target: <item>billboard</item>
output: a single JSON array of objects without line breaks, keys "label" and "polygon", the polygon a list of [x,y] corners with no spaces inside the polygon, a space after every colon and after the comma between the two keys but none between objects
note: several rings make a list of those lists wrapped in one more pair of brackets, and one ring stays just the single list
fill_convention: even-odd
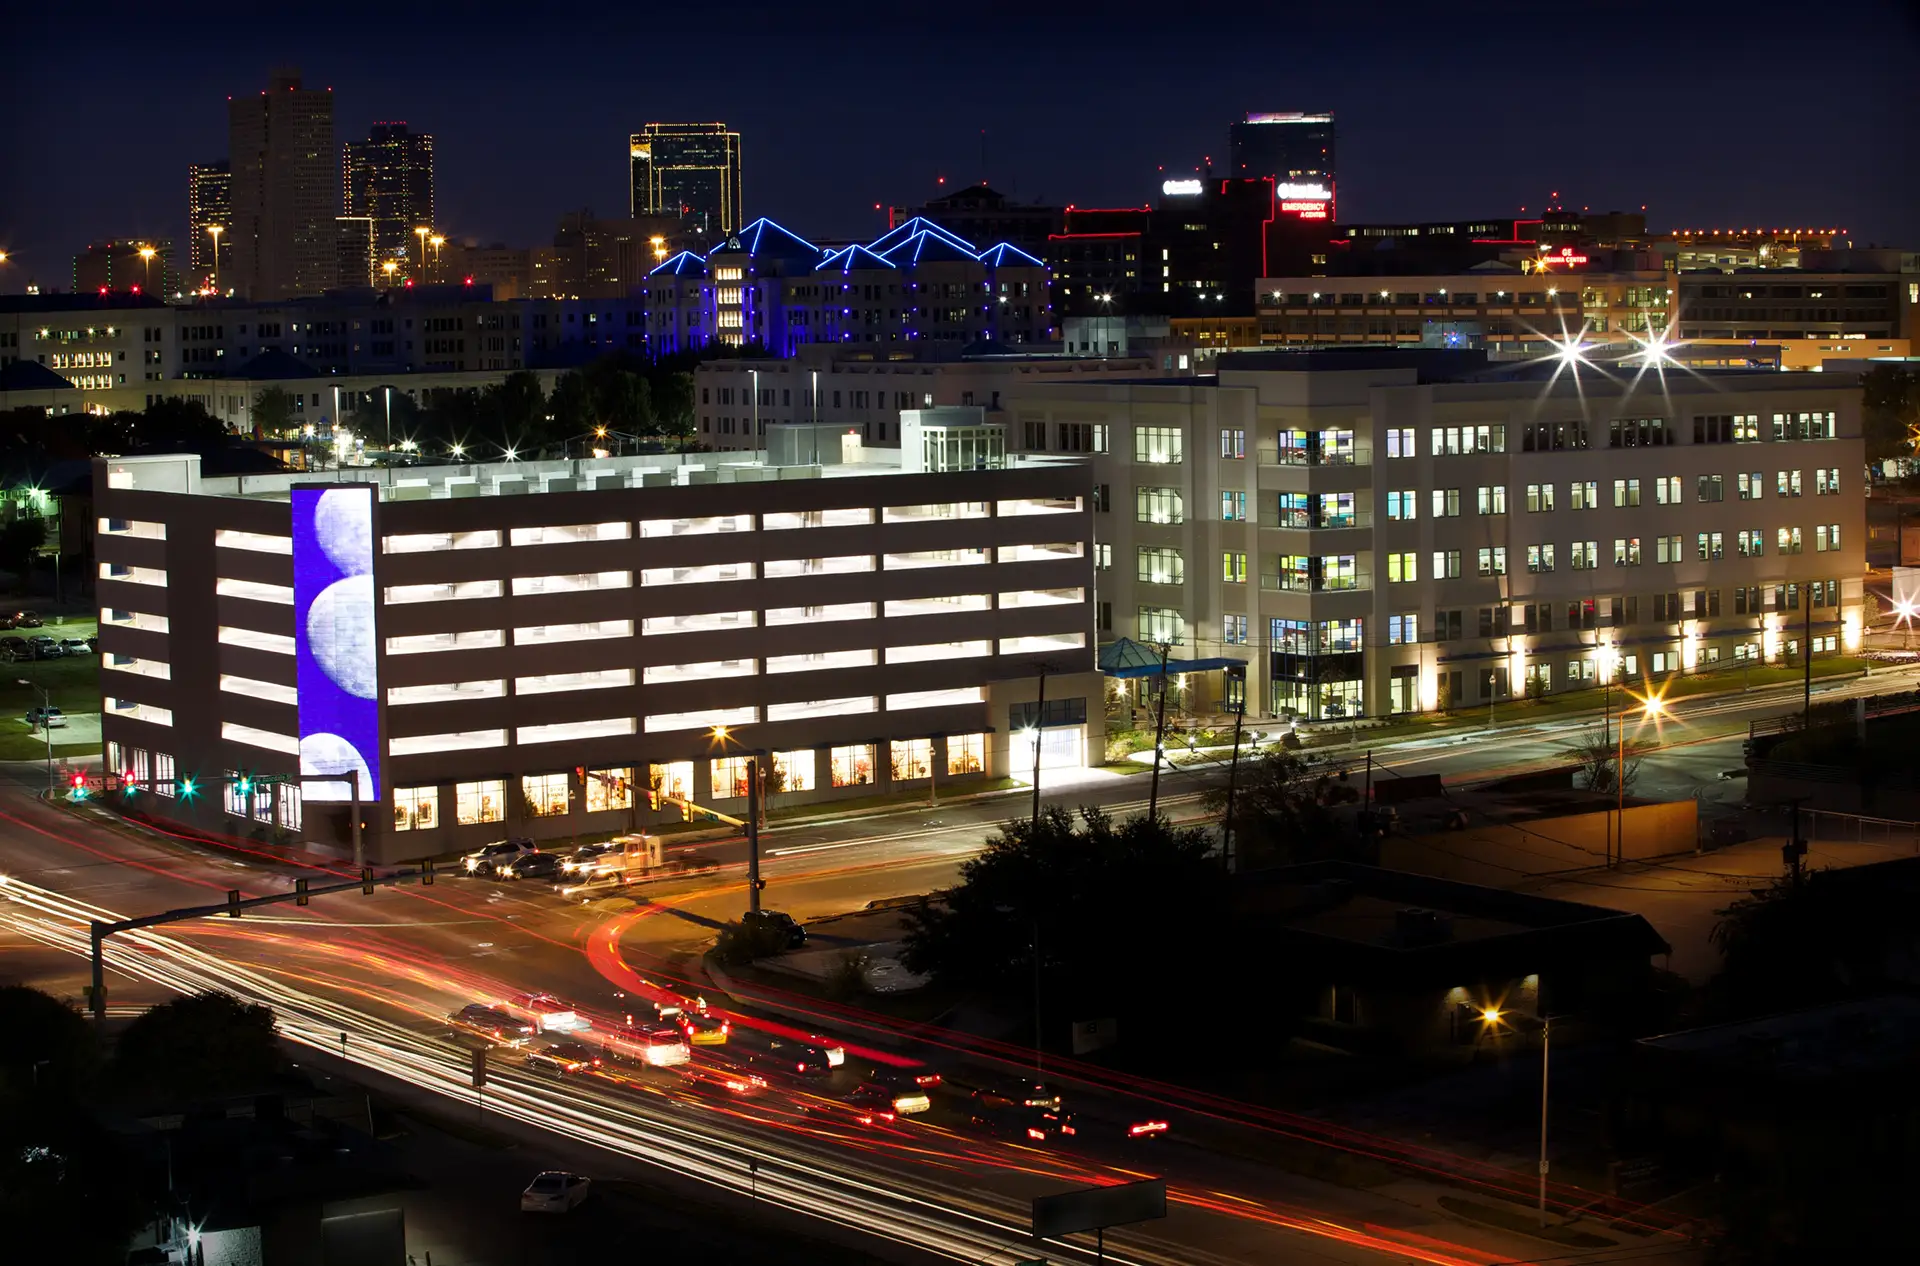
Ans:
[{"label": "billboard", "polygon": [[381,799],[379,718],[373,565],[375,489],[371,484],[327,487],[295,487],[291,493],[300,769],[304,798],[309,801],[348,801],[352,792],[347,780],[312,779],[359,770],[358,798],[364,803]]},{"label": "billboard", "polygon": [[1033,1198],[1031,1205],[1031,1232],[1035,1238],[1048,1239],[1166,1217],[1166,1185],[1162,1177],[1127,1183],[1079,1188],[1057,1195]]},{"label": "billboard", "polygon": [[1334,189],[1331,181],[1305,181],[1301,182],[1281,182],[1276,184],[1275,193],[1277,210],[1283,215],[1302,220],[1331,220],[1334,206]]}]

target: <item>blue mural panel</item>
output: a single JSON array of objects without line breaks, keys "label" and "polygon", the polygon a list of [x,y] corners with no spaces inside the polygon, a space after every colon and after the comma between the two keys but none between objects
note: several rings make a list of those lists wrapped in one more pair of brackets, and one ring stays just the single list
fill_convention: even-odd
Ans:
[{"label": "blue mural panel", "polygon": [[349,782],[324,779],[360,770],[359,798],[364,804],[381,800],[379,718],[374,590],[374,487],[363,485],[326,488],[297,488],[291,491],[300,761],[304,798],[311,801],[344,801],[350,798]]}]

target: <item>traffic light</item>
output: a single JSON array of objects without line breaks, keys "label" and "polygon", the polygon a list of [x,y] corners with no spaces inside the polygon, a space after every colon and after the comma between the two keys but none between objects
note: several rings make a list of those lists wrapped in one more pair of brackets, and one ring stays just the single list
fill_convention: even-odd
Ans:
[{"label": "traffic light", "polygon": [[431,886],[435,881],[435,865],[432,859],[422,860],[420,880],[423,886]]},{"label": "traffic light", "polygon": [[375,889],[374,871],[370,868],[362,868],[361,875],[363,894],[372,895]]},{"label": "traffic light", "polygon": [[76,799],[84,799],[87,793],[87,779],[85,773],[77,772],[71,776],[72,797]]},{"label": "traffic light", "polygon": [[193,779],[189,778],[179,781],[179,794],[182,800],[192,800],[197,793],[196,785]]},{"label": "traffic light", "polygon": [[238,778],[236,789],[239,795],[243,797],[251,794],[253,783],[250,775],[243,773]]},{"label": "traffic light", "polygon": [[295,883],[296,899],[296,904],[303,907],[310,904],[309,883],[308,878],[298,878]]},{"label": "traffic light", "polygon": [[227,894],[227,916],[233,918],[237,918],[241,916],[240,906],[241,894],[240,890],[229,890]]},{"label": "traffic light", "polygon": [[650,788],[647,793],[650,809],[657,812],[661,807],[661,793],[658,788]]}]

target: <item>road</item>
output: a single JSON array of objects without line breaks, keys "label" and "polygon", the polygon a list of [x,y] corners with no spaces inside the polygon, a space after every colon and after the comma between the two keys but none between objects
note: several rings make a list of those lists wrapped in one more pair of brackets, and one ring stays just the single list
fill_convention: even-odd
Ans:
[{"label": "road", "polygon": [[[1026,1200],[1067,1186],[1165,1173],[1173,1200],[1170,1219],[1108,1236],[1108,1258],[1119,1263],[1277,1261],[1486,1263],[1539,1257],[1540,1243],[1459,1224],[1437,1210],[1422,1183],[1369,1191],[1316,1182],[1258,1163],[1259,1147],[1216,1152],[1177,1144],[1144,1154],[1096,1143],[1039,1146],[983,1137],[949,1123],[911,1122],[874,1130],[830,1115],[846,1074],[826,1088],[770,1087],[765,1095],[735,1102],[708,1083],[646,1077],[555,1083],[523,1073],[508,1051],[488,1095],[491,1111],[727,1191],[743,1192],[754,1160],[756,1196],[939,1259],[978,1261],[1022,1243]],[[654,888],[645,904],[568,901],[530,887],[454,878],[428,888],[395,888],[127,934],[110,946],[114,1000],[219,986],[274,1006],[289,1040],[332,1050],[347,1033],[347,1057],[365,1067],[447,1095],[468,1096],[466,1058],[445,1041],[443,1016],[461,1004],[540,989],[571,998],[604,1024],[618,1017],[642,978],[671,986],[685,955],[742,905],[741,877],[732,868]],[[302,870],[271,858],[215,852],[73,815],[33,798],[40,770],[27,767],[0,794],[0,922],[11,965],[47,966],[29,945],[84,954],[86,922],[218,900],[235,887],[248,896],[285,891]],[[1027,810],[1021,797],[946,803],[910,813],[780,826],[768,837],[764,871],[780,906],[807,920],[946,883],[995,821]],[[1376,769],[1476,780],[1558,763],[1591,719],[1570,720],[1422,741],[1375,752]],[[1797,707],[1793,695],[1678,702],[1645,777],[1690,785],[1735,764],[1746,720]],[[1388,1140],[1355,1136],[1328,1144],[1441,1169],[1497,1190],[1513,1180],[1437,1152],[1421,1157]],[[1124,812],[1144,798],[1148,777],[1091,776],[1048,793],[1053,803],[1095,802]],[[1178,1103],[1194,1120],[1236,1118],[1254,1137],[1297,1137],[1297,1119],[1188,1095]],[[826,1009],[822,1026],[843,1024],[850,1064],[886,1064],[901,1048],[863,1039],[857,1021]],[[1178,819],[1198,817],[1201,771],[1164,774],[1161,805]],[[1686,1259],[1670,1236],[1654,1232],[1589,1260]],[[1883,678],[1822,688],[1822,698],[1908,687]],[[1152,1105],[1170,1088],[1137,1084],[1104,1088]],[[1085,1246],[1047,1245],[1054,1260],[1086,1261]],[[744,1026],[778,1028],[764,1017],[738,1016]],[[731,863],[727,843],[702,845]]]}]

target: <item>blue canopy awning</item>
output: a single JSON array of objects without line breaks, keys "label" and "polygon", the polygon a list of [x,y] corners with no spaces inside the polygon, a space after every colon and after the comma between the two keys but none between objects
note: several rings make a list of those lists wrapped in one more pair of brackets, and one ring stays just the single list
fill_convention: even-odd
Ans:
[{"label": "blue canopy awning", "polygon": [[[1122,638],[1100,649],[1097,666],[1102,674],[1118,678],[1137,678],[1159,676],[1163,671],[1161,653],[1157,647],[1126,638]],[[1246,661],[1232,658],[1180,659],[1170,656],[1165,661],[1164,672],[1175,674],[1244,667]]]}]

